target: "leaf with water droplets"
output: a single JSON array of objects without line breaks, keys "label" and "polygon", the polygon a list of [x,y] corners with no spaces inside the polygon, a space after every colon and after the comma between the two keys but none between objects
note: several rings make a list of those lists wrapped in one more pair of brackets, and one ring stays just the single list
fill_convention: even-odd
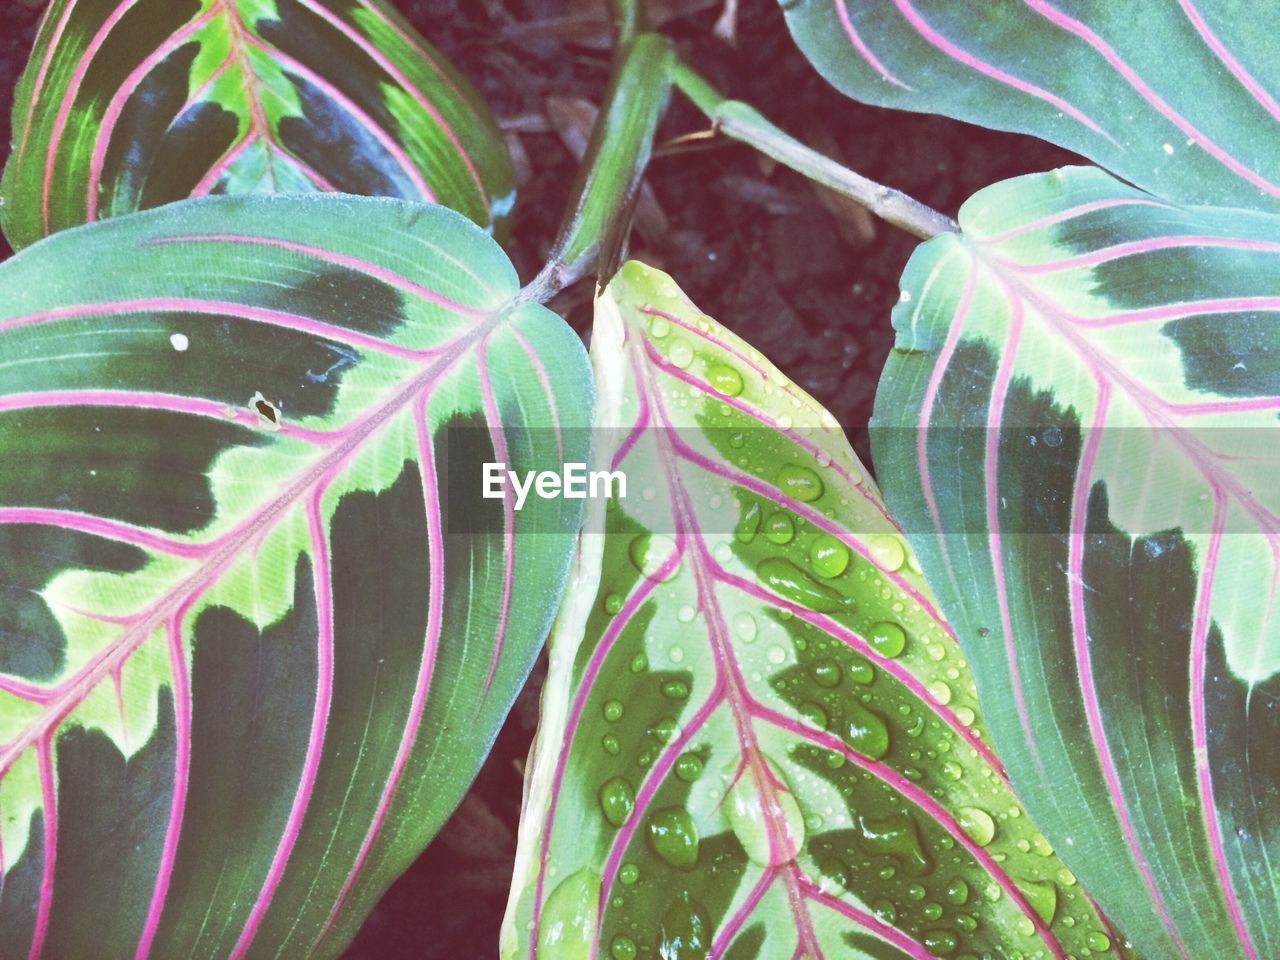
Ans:
[{"label": "leaf with water droplets", "polygon": [[[545,925],[565,922],[560,904],[581,903],[577,929],[596,924],[599,957],[631,958],[1016,956],[1050,958],[1097,956],[1087,938],[1112,935],[1079,885],[1061,885],[1062,863],[1035,848],[1036,829],[1020,809],[988,747],[967,665],[872,485],[828,415],[753,349],[695,309],[665,275],[632,262],[599,298],[592,348],[601,406],[597,468],[624,470],[631,489],[663,492],[596,504],[583,537],[574,584],[553,636],[540,732],[531,762],[513,898],[503,937],[503,957],[547,959]],[[587,869],[599,876],[599,887],[586,903],[559,890]]]},{"label": "leaf with water droplets", "polygon": [[880,385],[870,439],[887,496],[974,665],[996,745],[1022,798],[1058,851],[1128,936],[1152,957],[1258,960],[1280,956],[1280,764],[1280,500],[1280,218],[1276,214],[1164,203],[1093,168],[1073,167],[998,184],[972,197],[960,211],[961,232],[932,240],[915,253],[901,282],[913,295],[894,311],[898,340]]}]

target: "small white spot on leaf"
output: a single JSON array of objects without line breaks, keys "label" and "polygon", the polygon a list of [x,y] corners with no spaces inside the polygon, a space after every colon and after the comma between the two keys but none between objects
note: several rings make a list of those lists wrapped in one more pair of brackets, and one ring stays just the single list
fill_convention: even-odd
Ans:
[{"label": "small white spot on leaf", "polygon": [[189,339],[186,335],[179,333],[174,333],[169,338],[172,348],[178,352],[185,352],[189,347]]}]

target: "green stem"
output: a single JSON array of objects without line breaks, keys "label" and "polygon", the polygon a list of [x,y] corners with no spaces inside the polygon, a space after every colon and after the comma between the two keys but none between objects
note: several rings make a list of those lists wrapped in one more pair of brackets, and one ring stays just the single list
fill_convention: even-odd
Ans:
[{"label": "green stem", "polygon": [[522,299],[543,302],[584,275],[599,258],[606,273],[626,239],[635,198],[652,151],[654,136],[668,99],[674,55],[669,41],[657,34],[639,34],[620,54],[608,93],[596,121],[572,195],[570,207],[544,268],[522,293]]},{"label": "green stem", "polygon": [[767,120],[758,110],[746,103],[725,98],[691,68],[678,62],[671,73],[674,83],[712,122],[717,129],[732,138],[748,144],[786,166],[835,191],[853,199],[884,220],[920,238],[928,239],[946,232],[957,233],[960,228],[954,220],[899,191],[866,178],[803,144]]},{"label": "green stem", "polygon": [[647,29],[644,6],[644,0],[611,0],[611,7],[615,31],[615,46],[620,49],[632,43],[636,37]]}]

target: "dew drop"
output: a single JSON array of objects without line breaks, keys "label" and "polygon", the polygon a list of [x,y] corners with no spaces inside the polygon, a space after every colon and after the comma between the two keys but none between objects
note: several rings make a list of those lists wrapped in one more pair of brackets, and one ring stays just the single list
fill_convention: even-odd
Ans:
[{"label": "dew drop", "polygon": [[1037,832],[1033,836],[1031,840],[1031,848],[1038,856],[1045,857],[1052,856],[1054,852],[1052,846],[1043,835]]},{"label": "dew drop", "polygon": [[665,576],[659,576],[664,565],[669,559],[676,548],[674,541],[662,534],[646,534],[639,535],[632,540],[628,552],[633,565],[643,574],[650,579],[665,582],[673,578],[678,568],[678,564],[672,566]]},{"label": "dew drop", "polygon": [[881,568],[891,572],[898,571],[906,560],[906,550],[902,542],[897,536],[890,534],[881,534],[872,537],[869,542],[869,546],[875,561]]},{"label": "dew drop", "polygon": [[697,754],[686,752],[677,758],[674,768],[677,777],[686,782],[693,782],[701,775],[704,767],[703,762]]},{"label": "dew drop", "polygon": [[664,682],[661,689],[664,696],[673,699],[682,700],[687,698],[690,692],[688,684],[682,681],[674,680]]},{"label": "dew drop", "polygon": [[960,826],[972,840],[980,846],[985,847],[991,843],[995,836],[996,828],[993,818],[985,811],[976,807],[968,806],[960,808],[957,812],[957,820]]},{"label": "dew drop", "polygon": [[887,658],[896,658],[904,651],[906,643],[906,633],[900,625],[886,620],[875,624],[870,628],[866,639],[871,648],[878,654]]},{"label": "dew drop", "polygon": [[883,899],[874,901],[870,906],[873,914],[885,924],[892,925],[897,921],[897,913],[896,909],[892,903]]},{"label": "dew drop", "polygon": [[788,543],[794,538],[795,530],[794,524],[790,517],[787,513],[779,511],[772,514],[764,524],[765,536],[771,543],[782,545]]},{"label": "dew drop", "polygon": [[829,718],[826,712],[819,704],[811,702],[806,702],[799,707],[799,711],[802,717],[811,725],[824,731],[828,728]]},{"label": "dew drop", "polygon": [[862,685],[867,685],[873,682],[875,678],[875,670],[871,663],[863,658],[859,657],[851,665],[849,669],[849,677],[855,683]]},{"label": "dew drop", "polygon": [[824,534],[814,539],[810,552],[810,562],[814,572],[827,579],[838,577],[847,569],[850,558],[850,552],[846,546],[834,537]]},{"label": "dew drop", "polygon": [[1052,924],[1057,911],[1058,892],[1053,883],[1047,881],[1021,880],[1017,883],[1027,902],[1046,924]]},{"label": "dew drop", "polygon": [[606,820],[615,827],[620,827],[625,824],[635,807],[635,793],[631,785],[625,778],[616,777],[604,782],[599,793],[599,802]]},{"label": "dew drop", "polygon": [[739,543],[750,543],[755,537],[761,524],[762,512],[758,502],[753,501],[743,508],[736,525],[734,534]]},{"label": "dew drop", "polygon": [[881,759],[887,754],[889,747],[889,734],[887,725],[879,715],[857,702],[850,702],[847,706],[847,716],[844,737],[845,741],[855,750],[872,759]]},{"label": "dew drop", "polygon": [[553,960],[587,960],[591,955],[595,939],[595,931],[601,882],[600,877],[587,867],[568,876],[552,891],[543,908],[541,924],[538,935],[538,955]]},{"label": "dew drop", "polygon": [[966,881],[961,878],[957,877],[949,882],[945,890],[945,897],[949,903],[955,906],[962,906],[968,901],[970,893],[969,887]]},{"label": "dew drop", "polygon": [[963,769],[961,765],[954,761],[946,761],[941,768],[943,776],[950,781],[959,781],[963,775]]},{"label": "dew drop", "polygon": [[1086,943],[1091,950],[1102,952],[1108,951],[1112,949],[1112,942],[1109,936],[1099,931],[1091,931],[1086,938]]},{"label": "dew drop", "polygon": [[663,717],[656,722],[650,732],[659,741],[664,744],[670,743],[678,737],[681,731],[680,724],[672,717]]},{"label": "dew drop", "polygon": [[677,612],[677,618],[679,622],[684,623],[692,622],[696,615],[696,611],[693,606],[685,604],[681,606]]},{"label": "dew drop", "polygon": [[614,960],[635,960],[638,954],[637,946],[635,942],[626,936],[616,936],[611,943],[610,951]]},{"label": "dew drop", "polygon": [[813,664],[812,673],[815,681],[819,686],[830,689],[839,685],[841,681],[843,672],[839,664],[830,660],[824,660]]},{"label": "dew drop", "polygon": [[949,956],[958,948],[959,942],[955,933],[949,930],[941,929],[924,931],[921,941],[930,954],[941,957]]},{"label": "dew drop", "polygon": [[616,699],[612,699],[603,704],[602,711],[605,720],[609,722],[615,722],[623,716],[624,712],[624,707],[622,703]]},{"label": "dew drop", "polygon": [[770,663],[774,665],[780,665],[786,662],[787,656],[785,649],[780,645],[774,644],[769,647],[767,653],[767,658]]},{"label": "dew drop", "polygon": [[823,491],[823,483],[815,472],[807,467],[793,464],[785,464],[779,471],[777,479],[778,487],[784,495],[802,502],[811,502],[821,498]]},{"label": "dew drop", "polygon": [[736,633],[743,642],[748,643],[754,641],[757,635],[757,624],[755,619],[749,612],[743,611],[736,614],[734,618],[734,628]]},{"label": "dew drop", "polygon": [[[857,817],[860,845],[870,854],[877,856],[889,856],[913,876],[920,876],[932,870],[932,864],[923,847],[916,823],[910,815],[903,811],[882,817],[870,817],[862,814]],[[924,888],[913,885],[912,890],[918,889],[919,896],[912,895],[913,899],[922,899],[925,894]]]},{"label": "dew drop", "polygon": [[655,812],[649,817],[648,830],[650,842],[655,852],[665,861],[678,869],[692,870],[698,862],[699,838],[691,816],[683,807],[668,807]]},{"label": "dew drop", "polygon": [[686,368],[692,363],[693,357],[693,351],[691,347],[685,340],[677,338],[672,343],[669,349],[668,358],[673,365],[682,369]]},{"label": "dew drop", "polygon": [[939,704],[945,706],[951,701],[952,695],[951,688],[945,682],[938,680],[928,682],[926,688],[931,697]]},{"label": "dew drop", "polygon": [[741,374],[734,367],[724,364],[714,364],[707,371],[707,378],[711,386],[720,393],[729,396],[736,396],[741,393],[744,385]]},{"label": "dew drop", "polygon": [[667,908],[661,921],[659,951],[660,960],[706,960],[711,947],[713,933],[706,908],[693,899],[685,892]]},{"label": "dew drop", "polygon": [[616,756],[620,751],[620,743],[617,737],[612,734],[606,734],[602,739],[601,743],[602,747],[608,754]]},{"label": "dew drop", "polygon": [[661,339],[667,336],[670,331],[670,323],[664,316],[652,316],[650,320],[650,333],[653,338],[657,339]]},{"label": "dew drop", "polygon": [[817,612],[828,613],[849,609],[853,602],[834,589],[816,580],[789,560],[781,557],[770,557],[761,561],[756,568],[757,577],[764,585],[786,599]]},{"label": "dew drop", "polygon": [[604,602],[604,607],[607,613],[612,614],[617,614],[622,608],[624,604],[624,600],[621,595],[614,593],[607,596]]},{"label": "dew drop", "polygon": [[819,887],[824,893],[833,894],[844,893],[848,888],[851,881],[849,868],[842,862],[834,858],[828,858],[819,863],[820,872]]},{"label": "dew drop", "polygon": [[803,815],[792,793],[782,782],[773,764],[769,764],[771,783],[767,791],[762,791],[755,777],[745,772],[736,780],[726,795],[724,808],[725,816],[735,836],[752,862],[762,866],[776,867],[793,860],[804,844],[806,828]]}]

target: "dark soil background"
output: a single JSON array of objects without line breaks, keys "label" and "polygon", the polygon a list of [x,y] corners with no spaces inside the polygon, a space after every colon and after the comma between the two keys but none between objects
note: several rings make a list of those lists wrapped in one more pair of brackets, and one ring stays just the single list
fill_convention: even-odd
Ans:
[{"label": "dark soil background", "polygon": [[[865,426],[879,373],[893,341],[888,314],[897,297],[897,280],[917,240],[840,202],[741,145],[714,138],[673,141],[708,128],[704,119],[677,94],[659,133],[660,147],[648,174],[653,196],[631,253],[672,273],[695,302],[751,342],[844,423],[865,461]],[[683,56],[725,93],[753,104],[783,128],[869,177],[898,188],[951,215],[977,189],[1002,179],[1070,163],[1072,156],[1034,139],[989,132],[950,120],[876,109],[848,101],[821,79],[792,44],[773,0],[742,0],[733,46],[712,32],[722,10],[716,0],[651,0],[652,11]],[[610,53],[602,0],[396,0],[397,7],[472,80],[510,134],[522,181],[509,250],[523,278],[535,275],[555,234],[578,165],[565,142],[581,131],[585,103],[598,103],[608,80]],[[523,764],[536,723],[541,671],[535,670],[468,797],[434,844],[388,892],[347,954],[346,960],[446,960],[493,955],[508,888],[521,797]],[[42,0],[0,0],[0,161],[8,154],[9,99],[32,42]],[[590,284],[583,283],[552,303],[581,331],[589,324]],[[0,260],[10,253],[0,239]]]}]

